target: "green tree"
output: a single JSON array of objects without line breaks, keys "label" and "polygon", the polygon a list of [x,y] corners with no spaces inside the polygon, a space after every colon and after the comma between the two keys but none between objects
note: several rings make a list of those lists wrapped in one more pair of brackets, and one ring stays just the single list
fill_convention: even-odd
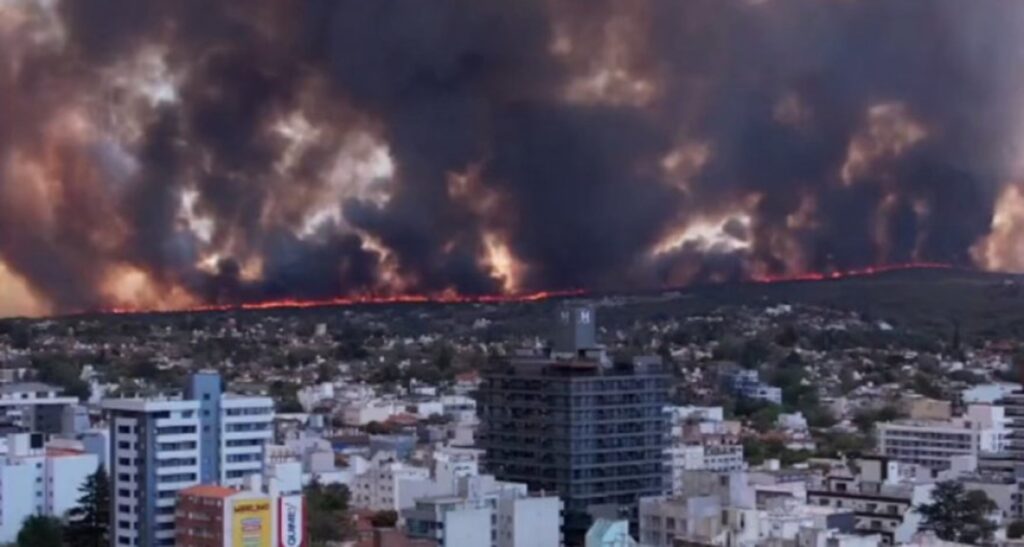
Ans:
[{"label": "green tree", "polygon": [[37,375],[37,379],[42,382],[55,385],[64,389],[66,395],[82,398],[87,398],[90,393],[89,385],[80,378],[81,368],[68,361],[66,356],[54,354],[40,354],[32,356],[32,363]]},{"label": "green tree", "polygon": [[317,368],[317,383],[323,383],[332,382],[337,375],[338,370],[335,364],[327,362],[321,362]]},{"label": "green tree", "polygon": [[160,369],[152,359],[146,358],[142,358],[131,363],[130,368],[129,375],[134,378],[139,378],[155,382],[161,373]]},{"label": "green tree", "polygon": [[898,408],[890,405],[877,409],[865,409],[860,411],[855,414],[852,420],[861,432],[866,433],[872,432],[876,423],[881,422],[887,422],[900,418],[903,414]]},{"label": "green tree", "polygon": [[67,544],[72,547],[101,547],[109,544],[108,534],[110,518],[109,506],[110,502],[108,476],[101,465],[93,474],[89,475],[79,489],[81,494],[77,501],[77,506],[68,512],[68,522],[65,529],[65,535]]},{"label": "green tree", "polygon": [[340,542],[350,535],[350,518],[348,514],[348,509],[350,494],[346,486],[336,484],[323,485],[315,478],[306,488],[304,492],[307,506],[307,524],[312,546],[317,547],[330,542]]},{"label": "green tree", "polygon": [[441,343],[437,349],[433,358],[433,364],[438,370],[443,372],[451,369],[454,359],[455,353],[452,347],[445,343]]},{"label": "green tree", "polygon": [[32,515],[24,521],[16,539],[17,547],[65,547],[61,521],[57,518],[39,515]]},{"label": "green tree", "polygon": [[823,431],[816,436],[817,454],[822,457],[837,458],[846,455],[860,454],[869,452],[873,448],[874,438],[871,434],[855,433],[850,433],[839,431]]},{"label": "green tree", "polygon": [[1007,539],[1018,539],[1024,537],[1024,520],[1015,520],[1007,526]]},{"label": "green tree", "polygon": [[9,333],[12,346],[16,349],[22,350],[26,350],[31,347],[33,339],[33,335],[29,326],[26,323],[20,322],[12,324]]},{"label": "green tree", "polygon": [[280,413],[303,412],[303,409],[297,398],[297,388],[296,384],[286,383],[280,380],[274,380],[269,387],[269,394],[276,402],[276,411]]},{"label": "green tree", "polygon": [[998,507],[984,492],[977,490],[967,491],[962,483],[954,481],[945,481],[937,484],[932,494],[933,503],[918,506],[916,510],[923,516],[923,528],[932,530],[941,539],[973,545],[990,540],[997,526],[988,518]]},{"label": "green tree", "polygon": [[784,347],[792,347],[796,345],[799,340],[799,336],[795,328],[792,324],[786,324],[778,333],[775,338],[775,343]]},{"label": "green tree", "polygon": [[746,341],[743,345],[739,359],[740,365],[748,369],[755,369],[771,355],[771,347],[767,342],[759,338],[754,338]]},{"label": "green tree", "polygon": [[396,384],[402,380],[402,370],[395,361],[390,360],[373,367],[368,378],[369,382],[377,384]]},{"label": "green tree", "polygon": [[370,520],[372,525],[376,528],[392,528],[396,526],[398,519],[398,515],[395,511],[389,510],[379,511],[373,514]]}]

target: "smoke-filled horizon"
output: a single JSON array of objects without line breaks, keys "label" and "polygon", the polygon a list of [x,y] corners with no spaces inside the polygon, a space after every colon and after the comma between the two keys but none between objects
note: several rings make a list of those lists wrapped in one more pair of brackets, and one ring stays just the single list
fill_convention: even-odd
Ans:
[{"label": "smoke-filled horizon", "polygon": [[1004,271],[1024,271],[1024,4],[1019,2],[940,0],[342,0],[276,1],[4,0],[0,2],[0,316],[113,308],[172,309],[191,306],[368,295],[471,295],[646,288],[920,261]]}]

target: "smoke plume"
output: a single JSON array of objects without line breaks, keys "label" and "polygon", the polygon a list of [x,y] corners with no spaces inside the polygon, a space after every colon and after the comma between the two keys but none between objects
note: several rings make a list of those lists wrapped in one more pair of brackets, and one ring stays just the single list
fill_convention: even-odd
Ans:
[{"label": "smoke plume", "polygon": [[579,289],[643,288],[922,261],[1009,270],[1024,269],[1019,233],[1024,233],[1024,86],[1024,5],[1017,2],[942,0],[374,0],[249,1],[5,0],[0,9],[0,313],[46,313],[113,308],[170,309],[200,305],[378,295],[475,295]]}]

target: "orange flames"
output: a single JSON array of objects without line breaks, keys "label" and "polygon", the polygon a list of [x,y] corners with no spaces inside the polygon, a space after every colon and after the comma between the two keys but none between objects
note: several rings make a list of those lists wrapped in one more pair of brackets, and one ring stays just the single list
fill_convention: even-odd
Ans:
[{"label": "orange flames", "polygon": [[943,263],[921,262],[895,264],[879,265],[847,270],[837,270],[825,272],[809,272],[797,274],[767,275],[757,275],[750,280],[755,283],[776,283],[791,282],[836,280],[854,277],[863,277],[898,271],[925,269],[940,270],[954,269],[953,265]]},{"label": "orange flames", "polygon": [[[235,304],[212,304],[183,308],[170,313],[186,312],[205,312],[247,310],[299,309],[322,307],[366,305],[407,304],[489,304],[542,301],[548,299],[581,296],[587,293],[583,290],[561,290],[557,291],[542,291],[531,293],[499,295],[461,295],[447,292],[434,295],[365,295],[317,300],[307,300],[287,299]],[[132,314],[161,313],[157,311],[133,308],[114,308],[98,312],[122,315]]]},{"label": "orange flames", "polygon": [[[465,295],[448,292],[431,295],[364,295],[317,300],[305,300],[287,299],[235,304],[215,304],[187,307],[172,311],[135,308],[113,308],[97,312],[121,315],[157,313],[185,313],[250,310],[298,309],[338,306],[405,304],[493,304],[541,301],[551,299],[587,296],[592,293],[582,289],[557,290],[515,294]],[[899,271],[918,270],[952,270],[955,266],[943,263],[922,262],[870,266],[856,269],[776,275],[757,275],[749,279],[749,283],[762,284],[823,281],[870,276]]]}]

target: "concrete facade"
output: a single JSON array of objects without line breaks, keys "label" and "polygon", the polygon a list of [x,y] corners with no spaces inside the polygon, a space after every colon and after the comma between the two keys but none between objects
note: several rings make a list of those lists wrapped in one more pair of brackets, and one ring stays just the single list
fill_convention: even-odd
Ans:
[{"label": "concrete facade", "polygon": [[[576,310],[560,321],[570,334],[561,333],[559,352],[526,354],[511,360],[505,368],[485,373],[480,392],[481,428],[477,435],[478,445],[486,450],[486,465],[499,479],[527,483],[531,489],[556,494],[565,501],[565,540],[582,540],[595,513],[633,518],[639,497],[661,494],[671,486],[664,451],[668,445],[668,420],[665,412],[668,378],[659,358],[637,358],[630,362],[611,362],[602,348],[593,346],[591,334],[581,331],[593,317]],[[566,340],[568,335],[577,336],[571,348]]]}]

